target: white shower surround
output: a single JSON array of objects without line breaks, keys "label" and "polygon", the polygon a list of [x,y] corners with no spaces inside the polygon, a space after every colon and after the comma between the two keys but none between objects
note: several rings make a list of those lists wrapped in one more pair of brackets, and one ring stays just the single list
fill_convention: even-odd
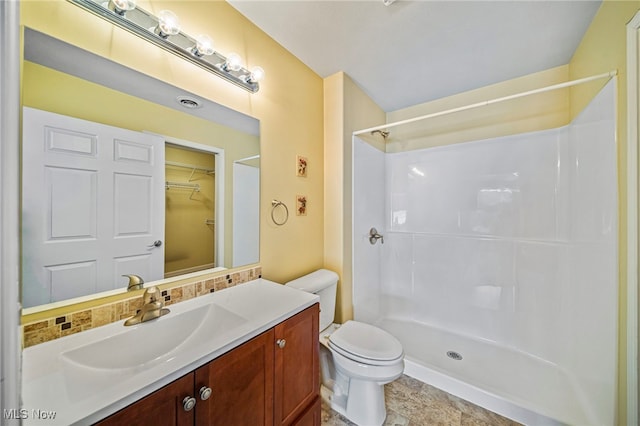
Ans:
[{"label": "white shower surround", "polygon": [[[409,374],[435,380],[446,389],[525,423],[536,423],[536,414],[568,424],[613,424],[615,415],[618,292],[617,269],[617,179],[615,133],[615,82],[611,81],[570,125],[561,128],[417,151],[386,154],[354,137],[354,318],[377,325],[395,334],[405,346]],[[384,234],[384,244],[370,245],[367,236],[371,226]],[[464,359],[457,362],[445,356],[448,350],[460,351]]]}]

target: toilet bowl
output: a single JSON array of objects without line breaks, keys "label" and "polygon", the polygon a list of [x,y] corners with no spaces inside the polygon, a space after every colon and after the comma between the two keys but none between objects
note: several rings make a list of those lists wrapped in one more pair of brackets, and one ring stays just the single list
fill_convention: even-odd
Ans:
[{"label": "toilet bowl", "polygon": [[288,286],[320,295],[320,363],[322,379],[322,396],[334,410],[360,426],[378,426],[383,424],[386,417],[384,398],[384,385],[400,377],[404,368],[404,354],[402,346],[397,339],[385,331],[372,325],[356,321],[348,321],[342,325],[333,324],[335,305],[335,296],[338,277],[333,271],[319,270],[286,284]]}]

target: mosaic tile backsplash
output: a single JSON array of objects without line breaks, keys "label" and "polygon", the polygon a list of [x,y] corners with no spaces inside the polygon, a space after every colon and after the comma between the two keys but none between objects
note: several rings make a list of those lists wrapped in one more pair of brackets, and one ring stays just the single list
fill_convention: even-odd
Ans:
[{"label": "mosaic tile backsplash", "polygon": [[[141,292],[133,297],[75,312],[71,312],[62,316],[54,317],[24,324],[22,326],[23,344],[24,348],[32,346],[62,337],[125,319],[133,316],[142,304]],[[162,295],[165,300],[165,306],[177,303],[250,281],[261,277],[261,267],[255,267],[250,269],[238,271],[200,281],[185,284],[162,290]]]}]

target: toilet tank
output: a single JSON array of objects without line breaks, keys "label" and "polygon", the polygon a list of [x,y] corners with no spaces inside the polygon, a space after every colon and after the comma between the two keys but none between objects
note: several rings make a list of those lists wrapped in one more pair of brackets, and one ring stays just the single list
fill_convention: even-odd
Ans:
[{"label": "toilet tank", "polygon": [[325,269],[321,269],[286,283],[285,285],[307,292],[315,294],[320,297],[320,312],[319,329],[323,330],[333,323],[335,314],[336,290],[339,277],[335,272]]}]

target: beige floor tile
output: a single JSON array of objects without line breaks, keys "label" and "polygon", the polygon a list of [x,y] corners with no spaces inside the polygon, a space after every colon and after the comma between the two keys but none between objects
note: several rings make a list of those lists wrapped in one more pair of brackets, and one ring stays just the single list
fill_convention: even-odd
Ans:
[{"label": "beige floor tile", "polygon": [[387,416],[384,423],[384,426],[409,426],[409,419],[392,410],[388,408],[387,411]]},{"label": "beige floor tile", "polygon": [[438,406],[432,406],[426,405],[419,410],[411,413],[410,412],[410,426],[461,426],[462,413],[458,410],[446,405]]},{"label": "beige floor tile", "polygon": [[[404,375],[397,380],[385,386],[385,399],[387,411],[387,417],[384,426],[515,426],[519,424],[497,414],[477,406],[434,387]],[[322,425],[329,426],[353,426],[354,424],[344,417],[330,409],[328,405],[322,404]]]}]

